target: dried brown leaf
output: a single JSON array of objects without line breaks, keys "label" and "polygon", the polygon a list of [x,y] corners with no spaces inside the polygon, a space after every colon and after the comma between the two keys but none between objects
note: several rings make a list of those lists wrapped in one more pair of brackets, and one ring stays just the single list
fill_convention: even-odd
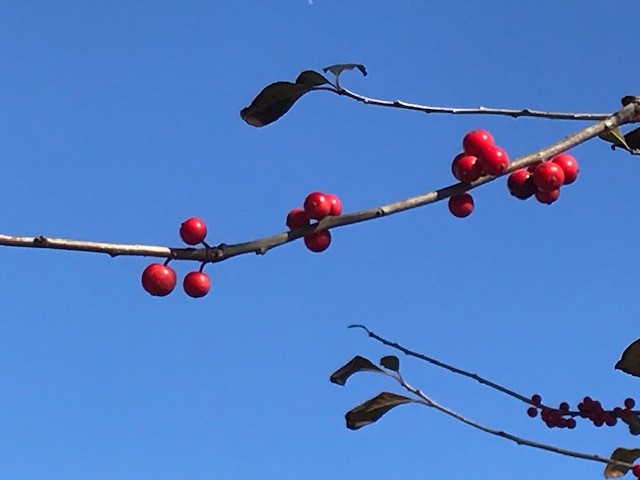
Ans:
[{"label": "dried brown leaf", "polygon": [[313,85],[302,84],[280,81],[269,85],[262,90],[256,97],[249,106],[241,110],[240,114],[243,120],[250,125],[257,127],[265,126],[275,121],[284,115],[294,104],[300,97],[312,89]]},{"label": "dried brown leaf", "polygon": [[375,422],[391,409],[399,405],[414,402],[411,398],[389,392],[383,392],[375,397],[354,408],[345,415],[347,429],[355,430]]},{"label": "dried brown leaf", "polygon": [[348,363],[341,367],[332,374],[330,378],[330,382],[340,385],[345,385],[346,381],[352,374],[362,371],[384,372],[369,360],[361,356],[356,356],[348,362]]},{"label": "dried brown leaf", "polygon": [[640,377],[640,338],[628,346],[624,351],[620,359],[616,364],[614,368],[622,371],[633,376]]},{"label": "dried brown leaf", "polygon": [[[611,455],[610,459],[626,463],[633,464],[640,456],[640,449],[635,449],[617,448]],[[605,478],[618,478],[624,476],[630,468],[626,467],[608,464],[605,468],[604,473]]]}]

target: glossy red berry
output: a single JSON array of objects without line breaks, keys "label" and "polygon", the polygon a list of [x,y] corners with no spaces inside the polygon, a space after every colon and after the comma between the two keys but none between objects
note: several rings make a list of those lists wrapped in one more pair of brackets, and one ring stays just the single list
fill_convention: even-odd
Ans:
[{"label": "glossy red berry", "polygon": [[535,194],[536,188],[533,182],[530,172],[525,169],[518,169],[510,174],[507,181],[507,186],[511,195],[519,199],[524,200],[529,198]]},{"label": "glossy red berry", "polygon": [[288,228],[293,229],[302,227],[310,224],[310,220],[306,213],[303,209],[297,208],[290,211],[286,219],[286,224]]},{"label": "glossy red berry", "polygon": [[574,429],[575,428],[577,424],[575,419],[573,418],[569,418],[567,421],[567,428],[572,429]]},{"label": "glossy red berry", "polygon": [[538,413],[538,411],[536,407],[529,407],[527,410],[527,415],[532,418],[536,417]]},{"label": "glossy red berry", "polygon": [[181,224],[180,231],[180,235],[183,241],[189,245],[195,245],[203,242],[207,234],[207,226],[200,218],[193,217],[186,220]]},{"label": "glossy red berry", "polygon": [[640,464],[638,465],[634,465],[631,470],[632,470],[633,475],[639,478],[640,478]]},{"label": "glossy red berry", "polygon": [[341,201],[336,195],[332,194],[325,194],[326,198],[330,201],[330,210],[329,215],[338,216],[342,214],[343,209]]},{"label": "glossy red berry", "polygon": [[572,184],[577,178],[579,171],[579,167],[577,162],[575,158],[571,155],[564,153],[562,153],[553,158],[552,162],[560,166],[564,173],[564,185]]},{"label": "glossy red berry", "polygon": [[474,204],[473,197],[468,193],[464,193],[459,195],[455,195],[449,198],[448,207],[451,213],[455,216],[459,218],[463,218],[469,216],[472,212],[474,208]]},{"label": "glossy red berry", "polygon": [[324,230],[308,235],[304,237],[304,242],[306,246],[310,251],[318,253],[323,251],[327,249],[331,242],[331,234],[329,230]]},{"label": "glossy red berry", "polygon": [[490,145],[482,149],[482,150],[478,158],[482,169],[487,175],[498,175],[503,173],[509,166],[509,158],[505,150],[500,147],[494,145]]},{"label": "glossy red berry", "polygon": [[565,413],[567,413],[569,410],[569,404],[566,402],[562,402],[559,406],[559,408],[560,412]]},{"label": "glossy red berry", "polygon": [[481,177],[483,172],[477,157],[470,155],[463,155],[457,160],[455,177],[465,183],[470,183]]},{"label": "glossy red berry", "polygon": [[175,271],[171,268],[165,265],[159,263],[155,263],[146,267],[142,274],[142,285],[145,291],[154,296],[165,296],[172,292],[175,287],[177,279]]},{"label": "glossy red berry", "polygon": [[304,202],[304,209],[309,218],[319,220],[330,214],[331,208],[331,202],[323,192],[313,192],[307,196]]},{"label": "glossy red berry", "polygon": [[541,203],[548,204],[552,204],[558,199],[560,194],[560,189],[549,191],[544,191],[536,190],[535,195],[536,199]]},{"label": "glossy red berry", "polygon": [[531,403],[536,406],[540,406],[542,400],[540,395],[538,394],[534,394],[531,398]]},{"label": "glossy red berry", "polygon": [[547,192],[559,189],[563,185],[565,178],[564,171],[558,164],[551,162],[543,162],[536,167],[533,174],[533,181],[537,188],[541,191]]},{"label": "glossy red berry", "polygon": [[192,271],[185,276],[183,282],[183,289],[190,297],[197,298],[203,297],[209,293],[211,284],[210,278],[206,273],[199,271]]},{"label": "glossy red berry", "polygon": [[467,133],[463,139],[463,149],[465,153],[478,157],[482,150],[486,147],[494,145],[494,139],[488,131],[484,130],[475,130]]},{"label": "glossy red berry", "polygon": [[463,152],[457,155],[454,158],[451,165],[451,169],[453,176],[459,180],[457,170],[457,166],[460,158],[464,157],[467,154]]},{"label": "glossy red berry", "polygon": [[624,405],[626,409],[633,409],[635,406],[635,400],[632,398],[628,398],[624,400]]}]

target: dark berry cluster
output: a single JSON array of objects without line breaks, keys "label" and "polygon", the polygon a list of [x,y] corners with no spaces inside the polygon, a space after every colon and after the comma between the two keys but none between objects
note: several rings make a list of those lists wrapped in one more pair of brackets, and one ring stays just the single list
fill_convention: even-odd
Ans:
[{"label": "dark berry cluster", "polygon": [[574,157],[566,153],[562,153],[547,161],[526,168],[516,170],[508,177],[507,186],[511,194],[518,199],[525,200],[535,195],[535,197],[540,203],[549,204],[553,203],[559,198],[561,186],[573,183],[577,178],[579,171],[578,163]]},{"label": "dark berry cluster", "polygon": [[[145,291],[154,296],[165,296],[172,292],[176,286],[177,280],[176,272],[164,262],[164,264],[154,263],[146,267],[142,275],[142,285]],[[208,248],[208,245],[204,241],[207,234],[207,226],[201,219],[193,217],[184,221],[181,225],[179,233],[183,241],[189,245],[196,245],[201,243]],[[194,298],[198,298],[207,295],[210,290],[211,284],[209,276],[201,270],[189,272],[183,279],[183,288],[186,294]]]},{"label": "dark berry cluster", "polygon": [[599,401],[595,400],[587,396],[577,406],[578,412],[571,412],[568,402],[562,402],[557,408],[553,408],[543,405],[540,395],[536,394],[530,398],[531,405],[527,410],[527,415],[533,418],[537,416],[540,411],[541,420],[550,428],[567,428],[572,429],[576,427],[576,421],[574,417],[579,416],[582,418],[589,419],[596,427],[607,426],[616,426],[618,418],[625,418],[629,416],[635,406],[635,402],[631,397],[624,400],[624,408],[620,407],[616,407],[611,410],[605,410]]},{"label": "dark berry cluster", "polygon": [[[494,139],[487,130],[474,130],[465,135],[462,142],[463,152],[457,155],[454,159],[451,167],[454,177],[464,183],[471,183],[485,175],[499,175],[505,172],[509,165],[509,159],[505,150],[495,144]],[[473,197],[468,193],[451,196],[448,203],[450,212],[457,217],[462,218],[471,214],[474,207]]]},{"label": "dark berry cluster", "polygon": [[[290,211],[286,219],[286,224],[288,228],[293,229],[309,225],[312,219],[316,220],[320,220],[330,215],[337,216],[342,214],[342,204],[340,200],[336,195],[319,192],[312,192],[306,198],[302,208],[297,208]],[[321,252],[327,249],[331,241],[331,234],[329,230],[322,230],[304,237],[304,242],[307,248],[313,252]]]}]

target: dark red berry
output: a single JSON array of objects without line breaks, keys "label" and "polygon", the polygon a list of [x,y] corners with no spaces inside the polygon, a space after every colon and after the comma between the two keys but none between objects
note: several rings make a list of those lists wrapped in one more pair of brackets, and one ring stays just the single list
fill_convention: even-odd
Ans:
[{"label": "dark red berry", "polygon": [[557,164],[552,162],[543,162],[537,166],[533,173],[533,181],[538,190],[546,192],[556,190],[564,184],[565,177],[563,169]]},{"label": "dark red berry", "polygon": [[531,398],[531,403],[536,406],[540,406],[542,400],[540,395],[538,394],[534,394]]},{"label": "dark red berry", "polygon": [[463,152],[464,153],[459,153],[453,160],[451,166],[451,170],[453,175],[456,179],[461,180],[458,176],[457,170],[457,166],[459,162],[460,158],[461,158],[467,155],[467,154]]},{"label": "dark red berry", "polygon": [[625,408],[632,410],[635,406],[635,400],[632,398],[628,398],[624,400],[624,404]]},{"label": "dark red berry", "polygon": [[343,210],[341,201],[340,200],[336,195],[332,194],[325,194],[325,195],[329,201],[331,206],[330,210],[329,215],[336,216],[337,216],[341,215]]},{"label": "dark red berry", "polygon": [[572,429],[574,429],[576,426],[576,420],[573,418],[569,418],[567,421],[567,428]]},{"label": "dark red berry", "polygon": [[304,202],[304,209],[309,218],[319,220],[330,214],[331,208],[331,202],[323,192],[313,192],[307,196]]},{"label": "dark red berry", "polygon": [[188,295],[194,298],[201,298],[209,293],[211,284],[209,276],[206,273],[198,271],[193,271],[186,275],[183,281],[183,289]]},{"label": "dark red berry", "polygon": [[142,274],[142,285],[145,291],[154,296],[165,296],[172,292],[175,287],[177,279],[175,271],[171,268],[165,265],[159,263],[155,263],[146,267]]},{"label": "dark red berry", "polygon": [[326,230],[322,230],[313,234],[308,235],[304,237],[304,242],[307,248],[313,252],[319,253],[327,249],[331,242],[331,235],[330,231]]},{"label": "dark red berry", "polygon": [[604,420],[606,425],[609,426],[615,426],[617,423],[617,419],[613,416],[609,414],[606,414]]},{"label": "dark red berry", "polygon": [[470,183],[481,177],[483,172],[477,157],[470,155],[464,155],[458,159],[456,166],[456,172],[455,176],[462,182],[466,183]]},{"label": "dark red berry", "polygon": [[631,410],[625,408],[625,409],[622,410],[619,415],[622,419],[628,418],[632,415]]},{"label": "dark red berry", "polygon": [[528,199],[535,194],[536,188],[533,182],[531,174],[527,169],[518,169],[510,174],[507,181],[507,186],[512,196],[522,200]]},{"label": "dark red berry", "polygon": [[536,199],[541,203],[550,205],[556,201],[559,197],[560,193],[560,189],[550,191],[544,191],[536,190],[535,195]]},{"label": "dark red berry", "polygon": [[474,203],[473,198],[469,193],[464,193],[459,195],[455,195],[449,198],[448,207],[451,213],[455,216],[459,218],[463,218],[469,216],[472,212],[474,208]]},{"label": "dark red berry", "polygon": [[527,415],[532,418],[536,417],[538,413],[538,411],[536,407],[529,407],[527,410]]},{"label": "dark red berry", "polygon": [[297,208],[290,211],[286,219],[286,224],[288,228],[293,229],[302,227],[310,224],[310,220],[306,213],[303,209]]},{"label": "dark red berry", "polygon": [[505,150],[497,146],[493,145],[483,148],[479,156],[479,161],[483,171],[489,175],[498,175],[503,173],[509,166],[509,158]]},{"label": "dark red berry", "polygon": [[568,412],[570,407],[569,408],[569,404],[566,402],[562,402],[559,406],[559,410],[564,413]]},{"label": "dark red berry", "polygon": [[466,153],[477,157],[484,148],[490,146],[494,146],[494,139],[488,131],[484,130],[475,130],[469,132],[464,136],[462,144],[463,144],[463,149]]},{"label": "dark red berry", "polygon": [[181,225],[179,234],[184,242],[189,245],[195,245],[203,242],[207,234],[207,226],[200,218],[193,217],[184,221]]},{"label": "dark red berry", "polygon": [[564,181],[564,185],[572,184],[577,178],[579,171],[579,167],[577,162],[575,158],[571,155],[564,153],[562,153],[553,158],[552,161],[561,167],[563,171],[565,176]]},{"label": "dark red berry", "polygon": [[638,465],[634,465],[631,470],[632,470],[633,475],[639,478],[640,478],[640,464]]}]

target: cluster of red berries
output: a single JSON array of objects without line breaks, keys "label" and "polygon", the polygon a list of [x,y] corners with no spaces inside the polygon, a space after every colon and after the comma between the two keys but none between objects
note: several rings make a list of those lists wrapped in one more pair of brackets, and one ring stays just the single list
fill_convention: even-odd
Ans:
[{"label": "cluster of red berries", "polygon": [[[290,211],[286,219],[287,228],[294,229],[310,225],[312,219],[316,220],[320,220],[330,215],[337,216],[342,214],[342,204],[340,200],[336,195],[319,192],[312,192],[306,198],[302,208],[297,208]],[[322,230],[315,233],[304,236],[304,242],[307,248],[313,252],[321,252],[325,250],[329,247],[331,240],[331,234],[329,230]]]},{"label": "cluster of red berries", "polygon": [[511,194],[515,197],[519,199],[525,200],[533,196],[541,203],[550,204],[554,202],[558,199],[561,186],[573,183],[577,178],[579,171],[578,163],[574,157],[566,153],[562,153],[547,161],[533,165],[525,169],[519,169],[515,171],[508,177],[507,186]]},{"label": "cluster of red berries", "polygon": [[[172,268],[167,265],[168,261],[163,264],[158,263],[154,263],[146,267],[142,274],[142,285],[145,291],[154,296],[165,296],[172,292],[176,286],[177,280],[176,272]],[[207,295],[210,290],[211,284],[209,276],[202,271],[203,265],[200,270],[190,272],[184,277],[183,286],[185,293],[194,298],[199,298]],[[207,247],[209,246],[204,242],[207,232],[207,226],[201,219],[193,217],[188,219],[181,224],[180,231],[180,235],[183,241],[189,245],[196,245],[202,243]]]},{"label": "cluster of red berries", "polygon": [[[457,155],[454,159],[451,167],[454,177],[464,183],[474,182],[484,175],[499,175],[505,172],[509,166],[509,157],[504,149],[496,145],[493,138],[487,130],[474,130],[465,135],[462,142],[463,152]],[[448,206],[451,213],[455,216],[461,218],[468,216],[472,213],[474,206],[473,196],[466,192],[462,194],[456,195],[449,198]]]},{"label": "cluster of red berries", "polygon": [[631,411],[635,406],[635,401],[631,398],[624,399],[624,408],[618,407],[608,411],[603,409],[599,401],[595,401],[587,396],[577,406],[578,412],[571,412],[568,402],[563,402],[556,408],[552,408],[542,405],[541,395],[535,394],[530,399],[532,406],[527,409],[527,415],[532,418],[537,417],[539,409],[543,422],[550,428],[567,428],[572,429],[576,427],[576,421],[573,417],[577,416],[591,420],[596,427],[600,427],[604,425],[611,426],[616,426],[618,418],[626,418],[632,413]]}]

